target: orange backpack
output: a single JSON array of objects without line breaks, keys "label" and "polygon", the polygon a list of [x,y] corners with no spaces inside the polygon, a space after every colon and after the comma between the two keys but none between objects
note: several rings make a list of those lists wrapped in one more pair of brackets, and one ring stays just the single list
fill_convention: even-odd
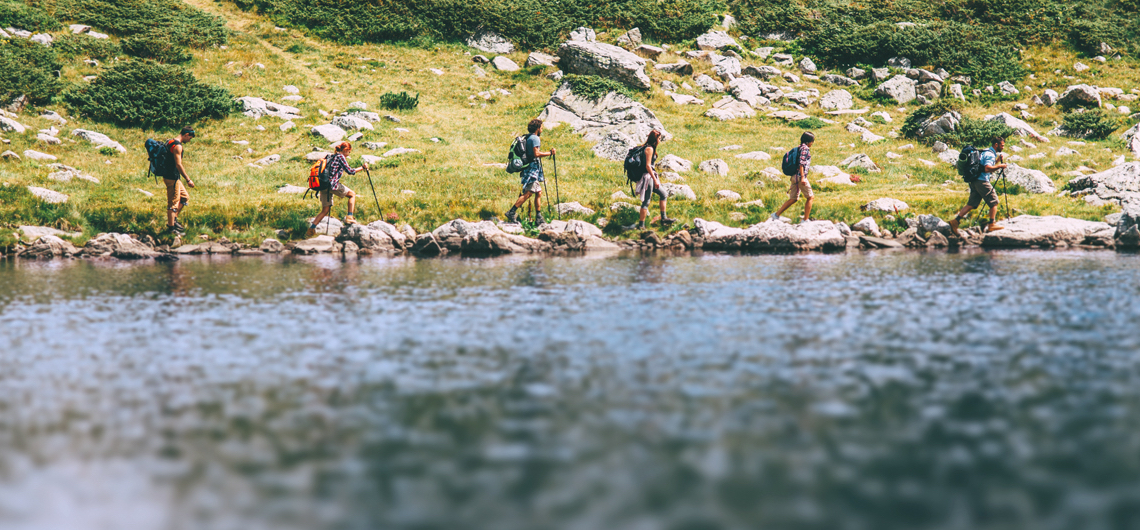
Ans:
[{"label": "orange backpack", "polygon": [[334,155],[330,155],[325,158],[314,162],[310,169],[310,173],[308,179],[308,189],[312,191],[317,192],[330,189],[331,180],[327,170],[329,158]]}]

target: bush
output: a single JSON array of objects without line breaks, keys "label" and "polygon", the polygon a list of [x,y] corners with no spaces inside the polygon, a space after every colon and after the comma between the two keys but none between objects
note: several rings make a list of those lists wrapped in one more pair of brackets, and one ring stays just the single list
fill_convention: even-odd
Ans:
[{"label": "bush", "polygon": [[152,33],[128,38],[122,41],[122,48],[124,52],[135,57],[150,59],[163,63],[180,63],[190,61],[193,57],[186,48],[173,44],[170,40],[163,38],[160,34]]},{"label": "bush", "polygon": [[1126,46],[1126,27],[1117,21],[1081,19],[1073,22],[1069,27],[1069,40],[1075,49],[1089,56],[1095,56],[1100,55],[1100,43],[1105,43],[1116,49]]},{"label": "bush", "polygon": [[421,45],[434,43],[429,37],[461,42],[468,36],[481,29],[499,33],[524,50],[557,46],[575,27],[588,26],[601,30],[639,27],[645,38],[670,41],[694,38],[717,23],[716,14],[725,8],[721,0],[616,0],[605,3],[596,3],[589,0],[566,0],[554,3],[537,0],[367,0],[351,3],[334,0],[234,0],[239,7],[259,10],[279,23],[309,28],[318,36],[343,43],[414,41]]},{"label": "bush", "polygon": [[1120,122],[1117,117],[1102,109],[1098,109],[1082,112],[1073,112],[1064,115],[1061,129],[1065,131],[1067,135],[1077,137],[1096,140],[1104,139],[1111,135],[1119,126]]},{"label": "bush", "polygon": [[22,39],[14,39],[0,46],[0,81],[0,102],[6,103],[23,94],[28,96],[31,103],[36,104],[48,103],[63,87],[54,72],[62,68],[53,49]]},{"label": "bush", "polygon": [[410,110],[414,109],[418,106],[418,102],[419,95],[417,94],[414,98],[405,92],[395,93],[389,92],[382,95],[379,100],[381,107],[391,110]]},{"label": "bush", "polygon": [[53,42],[52,49],[62,57],[74,57],[81,56],[101,60],[111,59],[122,54],[123,50],[119,45],[108,39],[97,39],[84,34],[66,34],[56,38]]},{"label": "bush", "polygon": [[61,27],[60,22],[44,11],[15,0],[0,0],[0,28],[12,27],[35,32],[55,31]]},{"label": "bush", "polygon": [[617,92],[633,99],[635,98],[635,94],[625,85],[617,81],[592,75],[582,75],[570,74],[563,77],[563,82],[568,83],[573,94],[580,97],[595,101],[602,99],[608,94],[612,92]]},{"label": "bush", "polygon": [[56,16],[61,19],[75,20],[121,36],[134,36],[154,33],[177,45],[198,48],[225,44],[229,36],[224,19],[206,13],[177,0],[56,0]]},{"label": "bush", "polygon": [[609,217],[607,225],[602,230],[609,235],[616,235],[621,233],[625,227],[637,224],[640,219],[640,210],[636,207],[629,207],[627,208],[620,208],[612,213]]},{"label": "bush", "polygon": [[813,116],[808,118],[789,123],[794,127],[801,129],[818,129],[827,125],[827,123],[818,118]]},{"label": "bush", "polygon": [[237,109],[234,99],[227,90],[201,83],[185,68],[146,61],[122,62],[105,72],[91,84],[78,86],[64,94],[64,101],[73,112],[96,120],[131,126],[151,128],[176,127],[208,117],[222,118]]},{"label": "bush", "polygon": [[936,136],[932,140],[942,141],[950,146],[960,147],[965,145],[982,146],[989,146],[994,137],[1007,138],[1017,132],[1015,130],[999,122],[981,120],[963,116],[956,131],[943,135]]}]

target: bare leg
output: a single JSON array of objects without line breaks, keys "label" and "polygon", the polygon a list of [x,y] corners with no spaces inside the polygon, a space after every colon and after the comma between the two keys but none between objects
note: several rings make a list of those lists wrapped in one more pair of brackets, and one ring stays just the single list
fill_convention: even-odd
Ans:
[{"label": "bare leg", "polygon": [[513,205],[514,208],[518,208],[522,206],[529,199],[533,192],[524,192],[519,198]]},{"label": "bare leg", "polygon": [[804,220],[806,221],[810,220],[810,213],[812,208],[813,202],[814,197],[807,197],[806,199],[804,213]]},{"label": "bare leg", "polygon": [[797,202],[797,199],[789,199],[780,207],[778,209],[774,214],[776,217],[780,217],[785,211]]},{"label": "bare leg", "polygon": [[331,211],[331,206],[322,207],[319,213],[314,219],[311,224],[315,225],[319,225],[319,224]]},{"label": "bare leg", "polygon": [[348,199],[348,215],[353,215],[354,211],[355,213],[356,196],[354,192],[349,192],[351,193],[346,194]]},{"label": "bare leg", "polygon": [[647,215],[648,209],[647,207],[642,207],[640,210],[639,222],[640,224],[644,224]]},{"label": "bare leg", "polygon": [[540,191],[534,193],[534,207],[536,212],[541,212],[541,196],[542,192]]}]

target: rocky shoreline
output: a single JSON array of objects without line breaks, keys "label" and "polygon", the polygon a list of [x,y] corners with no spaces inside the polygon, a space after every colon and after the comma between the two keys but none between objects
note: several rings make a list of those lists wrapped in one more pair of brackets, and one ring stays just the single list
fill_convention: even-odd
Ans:
[{"label": "rocky shoreline", "polygon": [[152,237],[115,233],[100,234],[79,248],[59,236],[68,234],[44,227],[21,227],[21,231],[33,240],[5,256],[19,259],[96,258],[171,261],[183,255],[349,254],[364,255],[380,254],[431,257],[451,255],[488,256],[511,254],[565,255],[629,251],[652,251],[661,249],[775,253],[917,248],[1008,248],[1064,249],[1069,248],[1134,250],[1140,247],[1140,205],[1129,205],[1112,224],[1054,216],[1018,216],[1000,223],[1005,229],[985,234],[973,229],[962,229],[962,237],[953,236],[947,223],[933,214],[906,219],[910,228],[895,236],[878,228],[870,217],[852,227],[824,220],[793,224],[773,219],[744,228],[729,227],[713,221],[694,219],[693,226],[665,236],[652,231],[641,232],[638,239],[608,240],[597,226],[580,220],[554,221],[541,226],[537,238],[521,235],[521,227],[492,221],[469,222],[458,218],[428,232],[417,234],[406,225],[399,228],[383,221],[337,227],[336,233],[285,243],[269,238],[256,247],[233,242],[224,238],[172,246],[156,244]]}]

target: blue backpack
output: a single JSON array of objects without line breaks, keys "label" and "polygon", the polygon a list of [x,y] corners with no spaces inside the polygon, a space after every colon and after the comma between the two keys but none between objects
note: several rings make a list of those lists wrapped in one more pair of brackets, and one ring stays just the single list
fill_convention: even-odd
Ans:
[{"label": "blue backpack", "polygon": [[148,174],[153,174],[157,183],[157,176],[168,177],[170,172],[170,145],[177,140],[171,140],[167,142],[161,142],[152,138],[149,138],[143,143],[148,155]]},{"label": "blue backpack", "polygon": [[974,182],[979,182],[984,171],[984,166],[981,161],[983,150],[978,150],[970,145],[966,145],[960,152],[956,166],[958,172],[965,182],[969,183]]},{"label": "blue backpack", "polygon": [[799,173],[800,163],[800,147],[796,147],[788,151],[784,156],[782,162],[782,172],[788,176],[794,176]]}]

